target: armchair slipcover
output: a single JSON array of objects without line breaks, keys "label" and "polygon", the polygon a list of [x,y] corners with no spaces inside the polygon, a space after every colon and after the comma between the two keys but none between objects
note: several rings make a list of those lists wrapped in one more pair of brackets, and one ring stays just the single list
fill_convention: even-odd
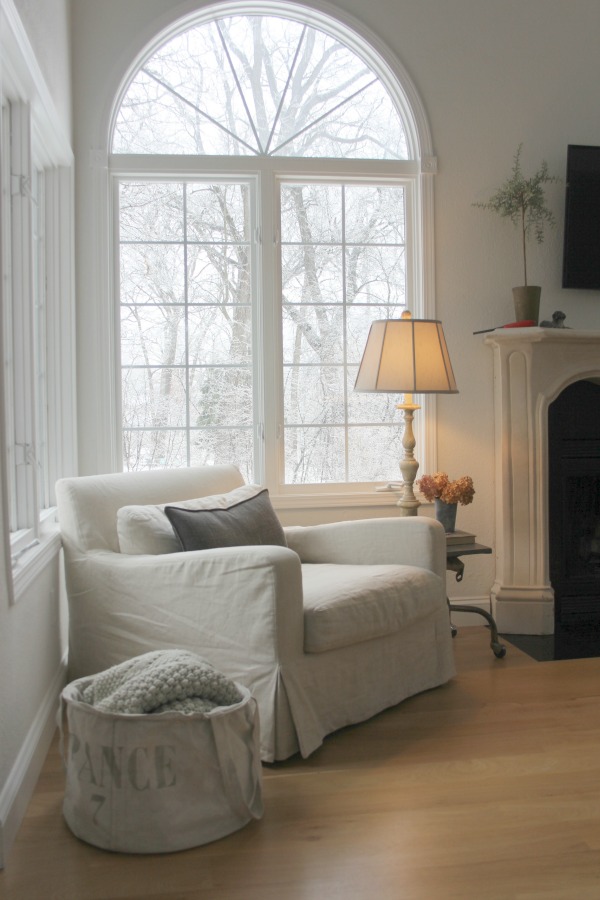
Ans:
[{"label": "armchair slipcover", "polygon": [[442,527],[430,517],[384,518],[284,529],[288,546],[242,546],[155,555],[120,553],[116,511],[127,505],[171,503],[227,492],[245,483],[236,467],[224,465],[67,478],[57,482],[57,496],[64,551],[69,610],[69,678],[91,675],[134,656],[156,649],[179,648],[199,653],[230,678],[247,686],[258,700],[263,761],[311,754],[333,730],[364,720],[411,695],[446,682],[455,673],[445,589],[445,539]]}]

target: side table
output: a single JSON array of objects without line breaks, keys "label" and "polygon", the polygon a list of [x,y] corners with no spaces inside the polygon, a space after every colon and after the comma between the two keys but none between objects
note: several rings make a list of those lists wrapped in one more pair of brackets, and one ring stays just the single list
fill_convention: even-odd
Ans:
[{"label": "side table", "polygon": [[[460,557],[471,555],[492,554],[492,548],[488,546],[474,542],[466,542],[462,543],[453,541],[452,543],[447,543],[447,570],[455,572],[456,579],[459,583],[463,579],[465,562]],[[448,599],[449,613],[456,612],[475,613],[485,618],[489,625],[491,632],[490,646],[496,658],[503,658],[506,654],[506,647],[499,640],[498,630],[493,616],[481,607],[451,603]],[[452,637],[456,636],[457,630],[451,623]]]}]

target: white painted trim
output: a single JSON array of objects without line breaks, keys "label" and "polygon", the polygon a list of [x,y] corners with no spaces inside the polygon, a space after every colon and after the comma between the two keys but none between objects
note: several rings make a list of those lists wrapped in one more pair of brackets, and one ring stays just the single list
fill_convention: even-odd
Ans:
[{"label": "white painted trim", "polygon": [[38,543],[29,550],[12,565],[12,583],[13,591],[10,603],[17,603],[23,596],[30,586],[46,567],[58,554],[61,548],[61,537],[59,529],[56,525],[47,536],[41,535]]},{"label": "white painted trim", "polygon": [[504,588],[496,582],[492,588],[492,610],[499,632],[509,634],[547,635],[554,633],[554,596],[552,588],[546,585]]},{"label": "white painted trim", "polygon": [[48,312],[46,328],[47,365],[48,373],[48,407],[51,412],[48,423],[48,475],[50,503],[55,503],[54,488],[55,481],[64,475],[77,473],[76,378],[75,352],[76,342],[74,275],[74,179],[72,167],[55,167],[46,171],[47,210],[46,233],[47,263],[47,302]]},{"label": "white painted trim", "polygon": [[60,693],[66,681],[67,659],[66,654],[60,664],[41,704],[0,794],[0,868],[4,867],[11,847],[22,821],[50,746],[56,727],[56,718]]},{"label": "white painted trim", "polygon": [[375,510],[385,508],[396,508],[400,493],[395,491],[369,492],[352,492],[328,493],[324,491],[311,493],[309,489],[304,492],[269,495],[275,509],[279,510],[312,509],[324,510],[328,508],[369,507]]},{"label": "white painted trim", "polygon": [[28,37],[15,6],[13,0],[2,0],[0,7],[0,49],[2,56],[2,85],[4,90],[15,99],[30,103],[32,110],[32,126],[34,133],[34,142],[39,149],[35,161],[40,165],[72,165],[73,155],[69,140],[60,127],[60,118]]}]

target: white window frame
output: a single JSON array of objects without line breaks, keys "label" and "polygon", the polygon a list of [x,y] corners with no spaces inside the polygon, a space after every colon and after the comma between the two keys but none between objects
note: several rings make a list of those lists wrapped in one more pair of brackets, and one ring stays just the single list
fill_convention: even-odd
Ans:
[{"label": "white window frame", "polygon": [[[437,169],[427,117],[417,92],[408,74],[383,42],[356,19],[324,3],[317,10],[293,3],[283,5],[275,0],[250,3],[236,1],[212,5],[181,20],[159,33],[132,62],[117,91],[101,132],[105,147],[110,147],[116,116],[123,96],[131,79],[143,61],[173,35],[222,14],[249,13],[277,14],[281,9],[316,27],[324,27],[368,61],[398,101],[407,129],[411,160],[377,163],[380,172],[387,164],[391,179],[407,177],[412,183],[415,198],[413,227],[412,258],[406,262],[413,271],[413,313],[428,318],[435,318],[434,262],[433,179]],[[136,175],[140,178],[188,177],[226,174],[231,165],[236,174],[261,174],[261,161],[250,157],[229,160],[225,157],[157,157],[149,155],[112,155],[101,147],[89,153],[91,174],[88,182],[97,214],[93,219],[95,245],[109,262],[104,283],[102,267],[93,289],[95,293],[99,341],[95,344],[95,370],[111,391],[102,399],[103,430],[96,447],[96,465],[119,471],[121,454],[118,437],[121,431],[114,412],[119,408],[117,307],[118,283],[116,244],[106,234],[116,235],[115,207],[112,201],[115,179]],[[357,491],[355,486],[289,486],[282,495],[278,483],[268,484],[279,508],[387,505],[395,500],[388,495],[374,494],[372,485]],[[277,178],[314,177],[320,168],[322,176],[368,178],[368,160],[303,160],[278,157],[274,174]],[[419,397],[422,408],[415,421],[419,458],[427,468],[436,467],[436,447],[435,396]],[[277,404],[266,388],[264,421],[259,425],[265,436],[265,472],[279,470],[279,462],[269,457],[278,453],[276,432],[281,418],[271,413]],[[279,343],[279,334],[272,315],[265,315],[264,332]],[[272,300],[264,296],[264,310],[272,310]],[[265,241],[273,237],[264,226]],[[267,252],[264,247],[265,268],[269,268]],[[105,306],[105,297],[110,297],[112,302]],[[273,208],[273,196],[268,203]]]},{"label": "white window frame", "polygon": [[[61,547],[54,503],[54,483],[58,477],[76,472],[75,393],[75,333],[73,291],[73,157],[69,141],[60,131],[58,115],[13,1],[3,0],[0,13],[0,50],[2,57],[0,84],[3,111],[0,138],[3,154],[10,153],[2,169],[3,190],[0,226],[2,233],[2,353],[1,428],[3,441],[2,482],[2,518],[9,543],[4,548],[10,574],[10,600],[15,603]],[[9,120],[4,107],[10,108],[10,135],[5,134]]]}]

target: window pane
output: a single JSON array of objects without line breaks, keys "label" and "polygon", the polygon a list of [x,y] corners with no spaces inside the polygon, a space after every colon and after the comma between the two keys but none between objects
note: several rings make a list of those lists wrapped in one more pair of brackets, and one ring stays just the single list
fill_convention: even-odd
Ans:
[{"label": "window pane", "polygon": [[252,482],[254,478],[253,455],[253,430],[249,428],[244,429],[234,428],[190,430],[190,466],[219,464],[225,461],[235,464],[240,470],[246,482]]},{"label": "window pane", "polygon": [[401,186],[379,185],[346,185],[345,190],[345,222],[346,238],[348,242],[359,243],[396,244],[403,245],[405,241],[405,188]]},{"label": "window pane", "polygon": [[186,194],[187,232],[189,241],[194,241],[234,243],[249,240],[248,189],[246,185],[234,184],[188,184]]},{"label": "window pane", "polygon": [[230,307],[209,306],[205,307],[189,307],[187,317],[189,365],[209,365],[231,363],[251,364],[251,349],[252,325],[251,308],[240,306]]},{"label": "window pane", "polygon": [[185,309],[184,305],[158,306],[123,305],[121,309],[121,361],[123,366],[135,366],[148,365],[152,366],[169,365],[183,366],[186,361],[185,330]]},{"label": "window pane", "polygon": [[284,367],[284,420],[287,425],[310,423],[328,425],[343,423],[345,418],[344,383],[344,369],[340,367],[326,366],[304,366]]},{"label": "window pane", "polygon": [[307,303],[341,303],[343,299],[343,253],[341,247],[325,247],[312,245],[294,245],[282,247],[282,287],[284,303],[296,304]]},{"label": "window pane", "polygon": [[370,67],[352,50],[322,30],[279,16],[230,16],[193,27],[167,41],[142,65],[127,89],[117,116],[112,149],[116,153],[136,153],[288,156],[387,159],[407,159],[407,142],[403,122],[389,93]]},{"label": "window pane", "polygon": [[[285,451],[294,453],[294,462],[285,466],[298,479],[301,471],[341,472],[340,481],[367,481],[392,476],[377,474],[388,470],[390,434],[401,434],[401,426],[394,424],[398,399],[390,395],[355,395],[353,387],[371,324],[375,319],[399,317],[405,307],[405,189],[401,184],[320,184],[282,185],[282,282],[283,286],[282,339],[284,371],[284,395]],[[344,463],[317,459],[318,452],[328,452],[328,440],[342,441],[345,451]],[[306,439],[287,439],[287,432],[304,423],[321,427],[306,432]],[[339,425],[368,427],[340,431]],[[305,463],[298,457],[303,451],[311,456]],[[331,429],[331,439],[324,436]]]},{"label": "window pane", "polygon": [[122,241],[181,241],[183,237],[184,214],[183,209],[183,188],[182,184],[153,182],[149,183],[123,182],[120,186],[120,235]]},{"label": "window pane", "polygon": [[122,380],[123,410],[123,427],[148,427],[152,429],[186,425],[186,395],[185,368],[160,368],[136,368],[124,369]]},{"label": "window pane", "polygon": [[289,305],[284,307],[282,312],[283,348],[283,364],[298,364],[317,363],[321,361],[344,364],[344,311],[342,306],[333,307],[298,305]]},{"label": "window pane", "polygon": [[[121,243],[121,330],[122,402],[125,465],[130,468],[150,465],[187,465],[191,456],[189,429],[224,427],[251,427],[253,420],[252,355],[252,300],[249,244],[237,242],[249,235],[249,193],[247,184],[233,184],[141,182],[122,186],[124,235],[135,236],[136,243]],[[152,240],[157,235],[170,237],[169,242]],[[169,205],[170,215],[160,213],[163,204]],[[155,222],[162,215],[160,227]]]},{"label": "window pane", "polygon": [[291,185],[284,184],[281,188],[281,224],[282,242],[287,243],[340,243],[342,238],[342,187],[338,184],[322,184]]},{"label": "window pane", "polygon": [[345,430],[341,428],[300,428],[295,427],[285,429],[285,476],[287,484],[310,484],[339,483],[346,481],[345,452]]},{"label": "window pane", "polygon": [[147,430],[123,429],[123,466],[125,471],[166,467],[179,467],[187,465],[187,435],[185,430]]},{"label": "window pane", "polygon": [[190,369],[190,423],[192,427],[224,425],[252,425],[252,384],[251,371],[232,367],[209,367]]},{"label": "window pane", "polygon": [[184,258],[183,247],[179,245],[139,243],[141,244],[122,244],[120,254],[121,284],[121,302],[144,304],[183,303],[185,299]]},{"label": "window pane", "polygon": [[403,455],[402,440],[402,427],[381,426],[383,427],[350,428],[348,434],[348,463],[349,467],[348,476],[348,481],[398,481],[402,479],[399,467],[399,462]]},{"label": "window pane", "polygon": [[[327,105],[327,115],[320,121],[316,121],[301,132],[290,136],[287,142],[283,139],[275,151],[276,155],[295,157],[332,157],[374,159],[406,159],[408,155],[405,135],[394,104],[380,84],[365,84],[363,79],[358,79],[351,85],[357,92],[338,106]],[[338,77],[342,78],[342,73],[338,71]]]},{"label": "window pane", "polygon": [[347,286],[348,302],[383,304],[405,304],[406,291],[405,254],[403,248],[373,247],[366,246],[361,248],[352,248],[347,251]]},{"label": "window pane", "polygon": [[187,249],[188,261],[188,299],[190,304],[209,303],[214,304],[249,303],[251,299],[250,272],[250,264],[248,250],[245,246],[215,245],[208,246],[189,245]]}]

